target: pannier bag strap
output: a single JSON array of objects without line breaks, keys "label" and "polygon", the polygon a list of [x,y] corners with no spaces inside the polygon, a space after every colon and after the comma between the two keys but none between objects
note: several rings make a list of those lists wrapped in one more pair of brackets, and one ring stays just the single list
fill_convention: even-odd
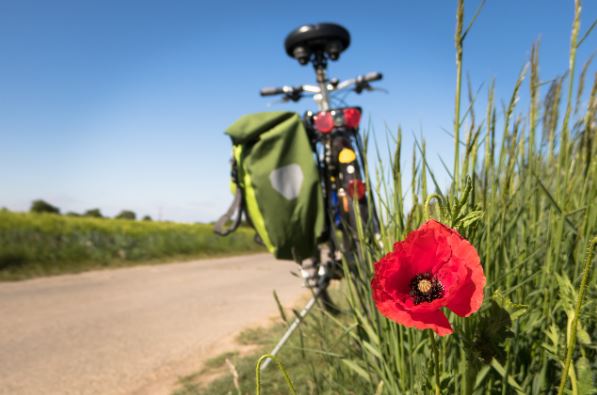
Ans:
[{"label": "pannier bag strap", "polygon": [[[221,236],[226,236],[231,233],[235,231],[241,223],[243,210],[242,203],[242,197],[241,188],[237,187],[234,199],[231,205],[225,214],[215,223],[214,228],[215,233]],[[233,225],[227,228],[225,226],[228,222],[232,220],[235,212],[237,213],[237,217],[234,221]]]}]

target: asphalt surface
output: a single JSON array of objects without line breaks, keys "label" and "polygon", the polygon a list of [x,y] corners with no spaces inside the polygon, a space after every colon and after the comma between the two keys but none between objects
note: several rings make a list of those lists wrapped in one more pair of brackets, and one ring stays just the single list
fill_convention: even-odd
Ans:
[{"label": "asphalt surface", "polygon": [[277,314],[277,307],[271,293],[275,289],[283,303],[289,306],[305,293],[300,280],[288,273],[297,267],[293,262],[276,261],[267,254],[99,271],[37,279],[13,283],[0,283],[0,394],[170,394],[178,377],[197,370],[205,359],[234,347],[232,339],[242,328],[266,322],[268,318]]}]

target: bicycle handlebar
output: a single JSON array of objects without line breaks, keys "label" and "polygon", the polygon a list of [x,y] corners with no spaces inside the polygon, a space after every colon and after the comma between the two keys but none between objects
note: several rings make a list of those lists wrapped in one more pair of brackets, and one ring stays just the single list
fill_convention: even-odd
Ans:
[{"label": "bicycle handlebar", "polygon": [[260,95],[263,96],[269,96],[281,94],[285,93],[283,88],[281,87],[265,87],[267,88],[262,88],[260,91]]},{"label": "bicycle handlebar", "polygon": [[383,74],[379,72],[370,72],[364,76],[360,76],[356,78],[359,79],[359,77],[362,77],[363,80],[367,82],[371,82],[380,80],[383,78]]},{"label": "bicycle handlebar", "polygon": [[[371,72],[364,75],[360,75],[353,79],[346,80],[339,83],[328,83],[327,88],[328,92],[332,92],[342,90],[354,86],[354,90],[358,93],[360,93],[365,89],[371,89],[368,84],[370,82],[382,80],[383,76],[381,72]],[[289,86],[277,87],[268,87],[260,89],[260,96],[271,96],[285,94],[290,100],[297,101],[301,98],[303,92],[313,93],[315,94],[320,93],[321,89],[317,86],[311,85],[304,85],[296,87]]]}]

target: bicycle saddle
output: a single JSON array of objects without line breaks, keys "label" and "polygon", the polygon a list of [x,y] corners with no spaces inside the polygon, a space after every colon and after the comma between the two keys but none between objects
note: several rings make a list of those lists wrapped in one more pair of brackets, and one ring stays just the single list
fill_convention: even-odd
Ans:
[{"label": "bicycle saddle", "polygon": [[337,24],[329,23],[320,23],[301,26],[290,33],[285,40],[285,48],[288,55],[296,59],[303,65],[308,63],[312,54],[326,54],[329,59],[333,60],[337,60],[341,52],[348,48],[350,43],[350,35],[347,29]]}]

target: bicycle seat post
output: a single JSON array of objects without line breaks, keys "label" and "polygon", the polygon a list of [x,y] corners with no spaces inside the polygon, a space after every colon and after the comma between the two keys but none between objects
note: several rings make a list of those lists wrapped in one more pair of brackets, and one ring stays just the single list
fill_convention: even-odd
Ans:
[{"label": "bicycle seat post", "polygon": [[329,97],[327,87],[328,80],[326,74],[327,63],[326,58],[323,52],[319,51],[314,54],[312,62],[316,73],[316,79],[321,91],[320,96],[316,101],[321,111],[325,111],[329,110]]}]

